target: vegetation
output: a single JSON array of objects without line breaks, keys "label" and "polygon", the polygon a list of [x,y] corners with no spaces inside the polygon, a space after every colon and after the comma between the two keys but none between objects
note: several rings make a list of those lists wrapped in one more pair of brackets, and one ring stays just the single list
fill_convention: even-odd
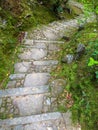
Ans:
[{"label": "vegetation", "polygon": [[66,80],[67,81],[67,85],[66,85],[64,90],[62,94],[58,97],[59,110],[64,112],[65,111],[69,109],[72,111],[73,115],[73,119],[74,123],[77,122],[82,125],[82,130],[97,130],[98,126],[98,109],[97,111],[98,105],[97,101],[98,99],[98,29],[97,25],[93,23],[94,24],[87,25],[84,30],[77,32],[68,42],[66,41],[61,52],[60,58],[60,62],[62,58],[62,57],[68,54],[76,55],[76,50],[79,43],[80,43],[84,44],[86,48],[85,53],[76,60],[74,60],[71,64],[63,63],[61,61],[60,65],[57,67],[55,72],[53,72],[53,76],[55,76],[55,78],[62,78]]},{"label": "vegetation", "polygon": [[[17,58],[16,55],[18,50],[17,50],[20,43],[24,37],[25,35],[25,31],[26,31],[31,28],[35,28],[37,26],[42,24],[46,24],[53,21],[57,19],[55,15],[47,8],[45,6],[41,5],[35,1],[35,2],[30,1],[26,0],[17,1],[17,2],[14,0],[5,0],[7,1],[0,0],[0,37],[0,88],[4,88],[4,85],[5,87],[7,81],[10,74],[13,71],[12,67]],[[46,18],[47,16],[47,20]]]}]

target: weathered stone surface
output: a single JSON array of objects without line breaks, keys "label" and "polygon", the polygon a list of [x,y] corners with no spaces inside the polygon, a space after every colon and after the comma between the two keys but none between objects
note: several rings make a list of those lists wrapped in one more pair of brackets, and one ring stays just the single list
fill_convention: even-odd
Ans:
[{"label": "weathered stone surface", "polygon": [[45,121],[49,121],[50,119],[50,122],[54,120],[55,123],[55,120],[59,120],[59,122],[62,118],[62,114],[58,112],[55,112],[51,113],[47,113],[38,115],[28,116],[16,118],[3,120],[0,120],[0,126],[5,126],[3,125],[10,126],[21,125],[19,124],[23,125],[28,124],[36,123],[40,122],[38,123],[42,122],[41,123]]},{"label": "weathered stone surface", "polygon": [[31,44],[23,45],[23,48],[28,48],[28,49],[32,48],[43,49],[47,49],[47,43],[41,43],[37,42],[36,44],[35,42],[33,46],[32,44],[30,45]]},{"label": "weathered stone surface", "polygon": [[32,38],[36,40],[40,40],[45,39],[46,41],[46,39],[45,35],[44,35],[42,30],[40,29],[36,29],[35,31],[34,29],[32,33],[29,37],[31,38],[32,40]]},{"label": "weathered stone surface", "polygon": [[34,125],[30,124],[32,125],[26,125],[24,129],[27,130],[33,130],[31,129],[38,130],[46,130],[45,125],[45,123],[43,127],[43,124],[32,124]]},{"label": "weathered stone surface", "polygon": [[34,40],[26,39],[25,40],[23,43],[23,44],[28,45],[34,45]]},{"label": "weathered stone surface", "polygon": [[25,76],[25,74],[11,74],[9,78],[12,80],[14,80],[23,79]]},{"label": "weathered stone surface", "polygon": [[74,56],[71,54],[69,54],[67,55],[62,58],[62,62],[70,64],[70,62],[71,64],[74,59]]},{"label": "weathered stone surface", "polygon": [[50,60],[46,60],[48,61],[34,61],[33,64],[36,65],[47,65],[45,66],[57,65],[58,63],[58,61]]},{"label": "weathered stone surface", "polygon": [[80,43],[81,44],[78,44],[75,56],[74,57],[75,60],[77,60],[81,58],[81,57],[85,52],[85,45]]},{"label": "weathered stone surface", "polygon": [[0,97],[0,108],[2,104],[2,99]]},{"label": "weathered stone surface", "polygon": [[13,129],[6,127],[8,128],[4,127],[2,128],[0,128],[0,130],[11,130]]},{"label": "weathered stone surface", "polygon": [[[24,129],[27,130],[58,130],[56,126],[51,126],[49,127],[47,122],[43,123],[43,121],[41,125],[41,123],[30,125],[26,125]],[[51,125],[53,125],[52,122]],[[50,125],[50,122],[49,123]]]},{"label": "weathered stone surface", "polygon": [[[14,96],[15,97],[16,96],[21,96],[26,95],[30,94],[28,95],[33,94],[38,94],[45,93],[49,91],[49,86],[47,85],[48,86],[44,85],[46,86],[35,86],[23,88],[16,88],[10,89],[0,90],[0,98],[5,97],[10,97]],[[8,99],[7,98],[7,100],[8,100]]]},{"label": "weathered stone surface", "polygon": [[15,73],[23,72],[27,72],[31,65],[31,62],[22,62],[20,63],[16,63],[14,67],[15,71]]},{"label": "weathered stone surface", "polygon": [[50,84],[51,88],[51,92],[53,97],[56,97],[63,92],[63,88],[65,87],[66,83],[66,81],[62,79],[57,79],[51,82],[53,83]]},{"label": "weathered stone surface", "polygon": [[60,47],[58,45],[54,44],[49,44],[48,49],[52,51],[56,51],[60,50]]},{"label": "weathered stone surface", "polygon": [[33,47],[41,49],[47,49],[47,45],[46,44],[41,42],[42,43],[37,43],[39,42],[35,43],[34,43]]},{"label": "weathered stone surface", "polygon": [[35,66],[31,69],[35,72],[40,73],[38,72],[43,73],[49,72],[48,73],[52,71],[52,70],[56,68],[56,65],[52,65],[54,66],[50,65],[49,66],[47,65],[37,65]]},{"label": "weathered stone surface", "polygon": [[41,85],[46,85],[47,84],[50,77],[50,74],[46,73],[34,73],[32,74],[28,74],[25,79],[24,86],[25,87],[31,87]]},{"label": "weathered stone surface", "polygon": [[[45,36],[48,40],[54,40],[58,38],[58,37],[53,31],[49,30],[43,30],[43,32]],[[54,29],[54,31],[55,31],[55,30]]]},{"label": "weathered stone surface", "polygon": [[53,43],[56,44],[54,43],[63,44],[65,43],[62,41],[49,40],[34,40],[34,43],[48,43],[49,44]]},{"label": "weathered stone surface", "polygon": [[19,126],[15,126],[13,130],[24,130],[24,127],[21,125],[17,125]]},{"label": "weathered stone surface", "polygon": [[16,85],[16,81],[9,81],[7,85],[7,88],[14,88]]},{"label": "weathered stone surface", "polygon": [[0,129],[1,130],[5,130],[7,129],[1,128]]},{"label": "weathered stone surface", "polygon": [[19,58],[26,60],[38,60],[43,58],[47,55],[47,51],[42,49],[38,49],[34,48],[35,49],[28,50],[23,53],[19,55]]},{"label": "weathered stone surface", "polygon": [[47,98],[45,97],[44,101],[45,99],[44,104],[45,105],[46,105],[50,106],[51,104],[51,100],[48,96]]},{"label": "weathered stone surface", "polygon": [[66,126],[70,126],[72,124],[72,120],[71,119],[72,113],[69,111],[65,112],[67,113],[63,113],[63,116],[66,123]]},{"label": "weathered stone surface", "polygon": [[78,43],[77,50],[76,52],[79,53],[84,53],[85,49],[85,45],[80,43],[79,45]]},{"label": "weathered stone surface", "polygon": [[17,105],[17,107],[19,110],[20,116],[24,116],[28,115],[37,114],[42,112],[43,102],[43,95],[29,95],[27,96],[22,97],[18,97],[14,99],[13,98],[13,103],[16,107]]},{"label": "weathered stone surface", "polygon": [[69,0],[69,3],[68,1],[67,6],[69,6],[69,7],[72,11],[74,13],[78,15],[83,13],[83,5],[82,5],[79,3],[75,1],[71,0]]}]

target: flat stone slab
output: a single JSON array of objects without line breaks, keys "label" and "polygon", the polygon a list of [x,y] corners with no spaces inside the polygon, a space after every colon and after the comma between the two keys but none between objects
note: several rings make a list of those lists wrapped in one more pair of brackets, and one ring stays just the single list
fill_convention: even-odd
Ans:
[{"label": "flat stone slab", "polygon": [[33,74],[28,74],[25,79],[24,86],[25,87],[30,87],[42,85],[46,85],[47,84],[50,77],[50,74],[48,73],[31,73]]},{"label": "flat stone slab", "polygon": [[48,40],[55,40],[59,37],[58,36],[55,32],[55,29],[54,32],[51,30],[45,29],[47,30],[43,30],[43,33]]},{"label": "flat stone slab", "polygon": [[9,81],[7,85],[7,88],[15,88],[16,86],[16,81]]},{"label": "flat stone slab", "polygon": [[29,95],[22,97],[18,97],[14,99],[13,98],[13,103],[19,110],[19,115],[21,116],[25,116],[35,114],[41,113],[42,111],[43,106],[43,102],[44,98],[43,99],[44,95],[42,94],[39,94],[35,95]]},{"label": "flat stone slab", "polygon": [[63,92],[64,88],[66,85],[66,81],[62,79],[57,79],[55,80],[50,83],[51,89],[51,93],[53,97],[56,97]]},{"label": "flat stone slab", "polygon": [[[12,119],[4,120],[0,121],[0,126],[6,130],[5,128],[10,128],[14,126],[15,129],[15,127],[17,128],[23,128],[21,127],[25,128],[22,130],[34,130],[32,129],[37,130],[66,130],[65,125],[65,123],[63,119],[62,114],[58,112],[53,112],[55,113],[50,113],[38,115],[29,116],[16,118]],[[13,128],[12,130],[14,130]],[[19,130],[21,129],[17,129]]]},{"label": "flat stone slab", "polygon": [[33,114],[38,114],[44,112],[49,112],[50,108],[49,110],[51,104],[45,104],[43,103],[47,101],[47,98],[45,97],[49,96],[49,86],[36,86],[34,87],[33,85],[33,88],[28,87],[26,88],[19,88],[11,89],[1,90],[0,93],[0,119],[1,119],[5,116],[7,118],[21,116],[25,116]]},{"label": "flat stone slab", "polygon": [[49,44],[53,43],[56,44],[54,43],[63,44],[65,43],[62,41],[49,40],[33,40],[34,43],[49,43]]},{"label": "flat stone slab", "polygon": [[38,60],[44,58],[46,55],[47,57],[47,51],[46,50],[33,48],[34,49],[30,49],[29,51],[29,49],[24,51],[23,53],[19,55],[20,60],[21,59],[28,60]]},{"label": "flat stone slab", "polygon": [[60,46],[56,44],[52,43],[54,44],[49,44],[48,47],[49,50],[52,51],[59,51],[60,50]]},{"label": "flat stone slab", "polygon": [[22,62],[20,63],[16,63],[14,67],[14,72],[16,73],[20,73],[27,72],[31,65],[31,62]]},{"label": "flat stone slab", "polygon": [[[43,42],[36,42],[33,40],[31,40],[27,39],[23,44],[24,46],[22,47],[31,47],[41,49],[47,49],[47,44]],[[40,41],[40,40],[39,39],[39,41]]]},{"label": "flat stone slab", "polygon": [[32,94],[32,95],[45,93],[48,92],[49,92],[49,86],[47,85],[43,86],[35,86],[24,88],[14,88],[10,89],[0,90],[0,98],[7,97],[11,97],[14,96],[12,97],[19,96],[28,95]]},{"label": "flat stone slab", "polygon": [[58,63],[58,61],[50,60],[46,60],[48,61],[34,61],[33,64],[39,66],[37,65],[42,66],[51,66],[59,64]]},{"label": "flat stone slab", "polygon": [[49,40],[34,40],[26,39],[24,43],[22,44],[31,45],[35,45],[36,43],[40,43],[38,44],[43,43],[49,43],[49,44],[53,43],[56,44],[54,43],[63,44],[65,43],[62,41]]},{"label": "flat stone slab", "polygon": [[56,68],[56,65],[52,65],[54,66],[50,65],[51,66],[46,65],[37,65],[33,67],[32,70],[33,72],[40,73],[47,73],[45,72],[49,73]]},{"label": "flat stone slab", "polygon": [[12,74],[9,76],[10,80],[17,80],[25,78],[25,74]]}]

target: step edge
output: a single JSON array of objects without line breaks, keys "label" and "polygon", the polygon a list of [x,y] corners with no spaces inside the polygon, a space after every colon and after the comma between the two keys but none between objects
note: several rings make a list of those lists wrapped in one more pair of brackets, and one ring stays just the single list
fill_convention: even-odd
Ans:
[{"label": "step edge", "polygon": [[11,119],[0,120],[0,126],[12,126],[19,125],[22,124],[20,125],[33,123],[39,122],[51,120],[55,120],[61,118],[63,118],[61,113],[59,112],[51,112],[53,113],[48,113],[37,115],[28,116],[15,118]]},{"label": "step edge", "polygon": [[27,95],[33,95],[47,93],[49,92],[49,85],[44,85],[42,86],[37,86],[29,87],[21,88],[23,87],[19,88],[13,88],[2,90],[0,90],[0,98],[7,97],[13,97]]}]

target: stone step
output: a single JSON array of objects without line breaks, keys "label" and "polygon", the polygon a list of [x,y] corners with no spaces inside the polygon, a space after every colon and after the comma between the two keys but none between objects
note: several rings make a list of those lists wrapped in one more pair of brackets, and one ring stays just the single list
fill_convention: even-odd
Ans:
[{"label": "stone step", "polygon": [[19,59],[25,61],[30,61],[28,62],[32,61],[45,60],[56,60],[57,58],[57,53],[61,51],[60,50],[63,48],[60,48],[57,46],[50,44],[48,48],[50,48],[48,50],[46,49],[32,48],[31,47],[27,48],[23,48],[22,52],[18,55]]},{"label": "stone step", "polygon": [[[49,26],[45,27],[46,26],[42,27],[41,32],[42,30],[42,33],[47,40],[56,40],[61,38],[65,35],[66,35],[70,28],[75,28],[75,26],[77,30],[78,27],[76,26],[79,26],[78,20],[73,20],[75,19],[67,21],[66,20],[62,22],[57,22],[57,25],[53,26],[55,25],[49,24]],[[70,32],[71,34],[71,31]]]},{"label": "stone step", "polygon": [[50,74],[45,72],[43,73],[37,72],[39,73],[32,72],[34,73],[29,72],[31,73],[23,74],[18,74],[20,73],[15,74],[11,74],[9,78],[10,78],[10,79],[7,85],[7,88],[14,88],[23,87],[27,87],[40,86],[47,85],[50,78]]},{"label": "stone step", "polygon": [[34,114],[38,114],[50,111],[50,107],[51,103],[49,97],[50,95],[49,86],[45,85],[43,86],[35,86],[23,88],[16,88],[12,89],[0,90],[0,119],[7,118],[11,118],[15,117],[26,116]]},{"label": "stone step", "polygon": [[38,72],[49,72],[57,66],[58,62],[59,61],[53,60],[45,60],[43,61],[39,61],[25,62],[20,62],[15,64],[14,67],[14,72],[17,73],[23,73]]},{"label": "stone step", "polygon": [[48,51],[59,51],[62,46],[64,43],[63,41],[52,41],[38,40],[30,40],[26,39],[23,43],[22,46],[23,50],[22,48],[23,52],[27,49],[24,48],[30,49],[28,50],[33,49],[35,48],[36,49],[42,49]]},{"label": "stone step", "polygon": [[58,44],[50,43],[52,44],[43,43],[39,43],[41,44],[37,43],[33,45],[32,44],[30,45],[31,44],[27,45],[22,45],[21,48],[21,52],[23,52],[28,49],[30,50],[31,49],[42,49],[48,51],[57,51],[61,50],[62,44]]},{"label": "stone step", "polygon": [[17,118],[4,120],[0,121],[0,125],[3,130],[17,130],[15,129],[20,130],[66,130],[65,122],[64,121],[63,117],[61,113],[56,112],[54,113],[50,113],[38,115],[29,116],[25,117],[21,117]]},{"label": "stone step", "polygon": [[43,85],[45,86],[36,86],[23,88],[19,87],[21,88],[14,88],[10,89],[0,90],[0,98],[5,98],[3,97],[7,98],[5,97],[19,96],[24,96],[28,95],[32,94],[30,95],[40,94],[44,93],[49,92],[49,86],[47,85]]},{"label": "stone step", "polygon": [[40,60],[47,56],[47,50],[34,48],[30,48],[30,49],[23,50],[23,53],[20,53],[18,57],[23,60]]},{"label": "stone step", "polygon": [[61,41],[57,41],[53,40],[54,41],[50,40],[37,40],[25,39],[25,41],[21,44],[29,45],[33,45],[37,43],[40,43],[38,44],[42,43],[53,44],[51,43],[58,44],[63,44],[65,42]]},{"label": "stone step", "polygon": [[[77,29],[74,31],[78,31],[77,30],[81,24],[85,26],[87,23],[95,22],[96,20],[96,16],[92,13],[90,11],[90,14],[88,18],[86,18],[84,14],[81,14],[74,19],[68,20],[67,21],[65,20],[54,22],[49,24],[49,26],[45,27],[44,25],[41,29],[37,30],[34,30],[36,31],[32,34],[31,35],[30,37],[36,39],[40,39],[51,40],[49,41],[53,40],[56,40],[61,38],[69,33],[69,36],[71,32],[72,33],[71,29],[74,29],[72,28]],[[81,8],[83,7],[78,7]],[[42,34],[42,38],[41,36]],[[39,32],[41,33],[38,33]]]},{"label": "stone step", "polygon": [[48,113],[37,115],[33,115],[24,117],[20,117],[11,119],[0,120],[0,128],[1,128],[0,130],[81,130],[81,128],[79,126],[77,127],[72,126],[72,123],[70,121],[70,113],[68,113],[68,112],[64,114],[58,112],[54,112],[52,113]]}]

